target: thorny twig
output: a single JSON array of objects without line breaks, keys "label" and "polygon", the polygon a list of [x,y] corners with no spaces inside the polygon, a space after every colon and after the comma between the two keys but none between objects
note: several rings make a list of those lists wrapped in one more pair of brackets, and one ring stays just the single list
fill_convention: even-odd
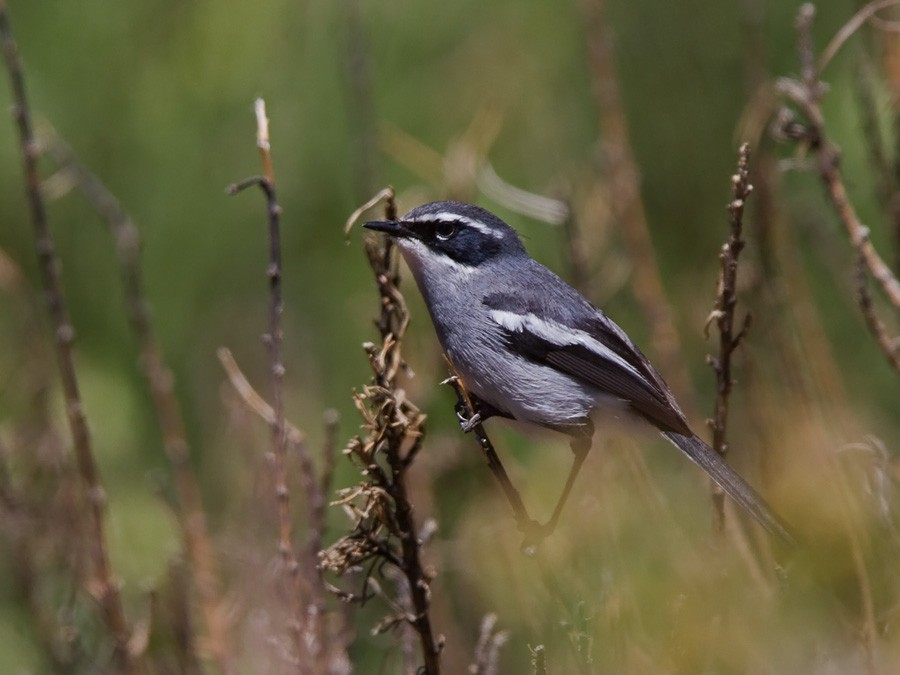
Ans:
[{"label": "thorny twig", "polygon": [[[394,613],[381,626],[388,627],[404,621],[414,628],[419,638],[426,674],[435,675],[440,672],[439,656],[444,638],[435,636],[429,614],[431,580],[435,573],[424,566],[421,557],[421,543],[407,489],[407,472],[423,441],[425,417],[398,386],[397,377],[404,368],[400,347],[409,319],[404,298],[400,293],[394,246],[390,239],[366,238],[365,251],[375,276],[380,298],[380,313],[376,322],[382,344],[364,343],[374,379],[353,397],[362,418],[365,435],[352,438],[344,452],[361,465],[364,480],[355,487],[341,491],[338,504],[344,506],[354,520],[353,531],[319,554],[322,568],[340,575],[367,567],[362,595],[338,591],[344,601],[365,601],[375,579],[372,575],[390,565],[401,571],[408,588],[408,602],[401,607],[394,600]],[[386,218],[397,218],[393,190],[389,189],[381,194],[386,200]]]},{"label": "thorny twig", "polygon": [[107,186],[80,161],[71,148],[47,124],[47,132],[41,140],[42,147],[102,218],[108,223],[115,242],[130,323],[139,345],[141,370],[144,374],[161,431],[166,454],[173,468],[178,499],[178,519],[209,636],[205,646],[223,672],[230,672],[230,643],[227,624],[218,593],[218,575],[199,488],[190,461],[190,450],[180,405],[175,394],[175,379],[167,364],[152,325],[152,311],[144,290],[143,272],[141,268],[141,237],[137,226]]},{"label": "thorny twig", "polygon": [[[711,323],[716,322],[719,334],[719,351],[716,357],[708,356],[707,361],[716,374],[717,383],[714,416],[709,422],[713,435],[713,447],[723,458],[728,452],[726,433],[729,409],[729,399],[733,383],[731,375],[731,357],[750,327],[750,314],[746,315],[740,329],[735,333],[734,312],[737,300],[736,295],[738,258],[745,245],[742,234],[745,203],[754,188],[749,182],[749,144],[745,143],[740,146],[737,172],[732,178],[733,200],[728,204],[730,231],[729,239],[722,245],[719,257],[721,268],[714,309],[709,316],[705,328],[707,332]],[[724,531],[725,521],[724,491],[713,483],[712,494],[714,509],[714,531],[721,535]]]},{"label": "thorny twig", "polygon": [[33,134],[22,69],[17,46],[12,34],[5,0],[0,0],[0,42],[12,90],[13,106],[12,111],[19,133],[26,188],[39,263],[41,279],[46,295],[49,314],[55,333],[55,343],[68,423],[73,440],[76,463],[89,507],[88,529],[92,579],[88,579],[88,591],[100,605],[102,617],[114,638],[116,666],[120,673],[135,672],[137,655],[131,649],[131,629],[122,604],[118,583],[113,577],[106,536],[106,496],[94,455],[90,432],[81,398],[72,347],[75,335],[64,300],[59,262],[47,219],[37,164],[39,149]]}]

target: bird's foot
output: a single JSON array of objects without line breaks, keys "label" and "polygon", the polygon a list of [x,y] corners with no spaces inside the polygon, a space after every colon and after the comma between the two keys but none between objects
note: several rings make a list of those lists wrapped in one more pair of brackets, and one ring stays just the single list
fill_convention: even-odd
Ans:
[{"label": "bird's foot", "polygon": [[468,407],[461,403],[458,403],[456,407],[456,414],[459,425],[461,429],[464,433],[468,433],[475,429],[483,420],[481,414],[477,412],[470,414]]},{"label": "bird's foot", "polygon": [[481,413],[475,413],[470,416],[466,414],[469,410],[462,410],[463,406],[459,406],[456,411],[456,418],[459,423],[459,428],[462,429],[464,434],[466,434],[470,432],[482,422]]}]

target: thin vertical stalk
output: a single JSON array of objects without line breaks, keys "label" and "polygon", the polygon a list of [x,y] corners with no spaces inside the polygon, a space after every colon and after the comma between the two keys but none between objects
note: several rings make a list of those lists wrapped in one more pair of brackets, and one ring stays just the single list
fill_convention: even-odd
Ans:
[{"label": "thin vertical stalk", "polygon": [[115,660],[118,671],[124,673],[136,672],[135,658],[129,650],[130,628],[121,599],[118,584],[114,579],[109,556],[105,521],[107,500],[94,455],[90,431],[80,392],[73,351],[75,331],[70,319],[62,288],[61,267],[48,223],[37,164],[39,149],[33,134],[22,68],[17,46],[12,33],[5,0],[0,0],[0,43],[10,79],[13,101],[12,113],[18,129],[25,177],[25,187],[30,211],[42,285],[46,298],[49,315],[55,334],[56,354],[65,403],[66,416],[72,438],[77,468],[83,485],[88,506],[88,547],[93,579],[88,580],[88,590],[100,605],[102,616],[115,641]]}]

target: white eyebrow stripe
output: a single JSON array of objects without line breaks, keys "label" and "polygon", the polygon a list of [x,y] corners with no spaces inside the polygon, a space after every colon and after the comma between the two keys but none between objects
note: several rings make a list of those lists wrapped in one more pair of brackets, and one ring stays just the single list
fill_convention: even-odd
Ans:
[{"label": "white eyebrow stripe", "polygon": [[646,381],[645,377],[630,364],[621,357],[585,331],[565,326],[557,322],[542,319],[532,313],[520,314],[509,311],[492,309],[490,313],[491,318],[498,324],[509,331],[519,333],[527,331],[560,347],[580,345],[588,349],[599,357],[612,362],[641,380]]},{"label": "white eyebrow stripe", "polygon": [[454,222],[461,223],[474,229],[482,233],[501,240],[505,234],[501,231],[493,229],[482,222],[462,215],[451,212],[439,212],[431,214],[425,214],[410,219],[406,219],[406,222]]}]

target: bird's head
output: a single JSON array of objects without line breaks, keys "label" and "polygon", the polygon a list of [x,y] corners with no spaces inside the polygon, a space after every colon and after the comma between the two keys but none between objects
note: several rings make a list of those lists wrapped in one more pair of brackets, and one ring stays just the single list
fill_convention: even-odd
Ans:
[{"label": "bird's head", "polygon": [[527,254],[516,232],[499,218],[482,208],[460,202],[442,201],[425,204],[414,209],[396,221],[373,221],[365,223],[364,227],[384,233],[394,238],[418,280],[422,283],[421,277],[465,275],[489,267],[491,263],[506,258],[513,259]]}]

